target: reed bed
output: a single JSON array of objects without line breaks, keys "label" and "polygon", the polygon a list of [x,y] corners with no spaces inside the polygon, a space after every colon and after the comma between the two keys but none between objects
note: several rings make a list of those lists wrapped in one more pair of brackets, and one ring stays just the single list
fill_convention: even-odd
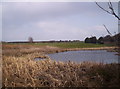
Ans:
[{"label": "reed bed", "polygon": [[4,57],[3,66],[3,86],[8,87],[103,87],[101,86],[108,87],[112,87],[112,86],[116,87],[119,85],[118,78],[119,80],[118,67],[120,65],[116,64],[100,64],[87,62],[79,63],[69,62],[71,61],[65,62],[67,63],[61,62],[57,62],[50,59],[46,59],[38,61],[35,61],[28,58],[22,57],[18,58],[14,57]]},{"label": "reed bed", "polygon": [[[21,46],[22,47],[17,46],[9,47],[6,45],[4,46],[3,44],[3,51],[2,74],[2,86],[5,87],[119,87],[119,74],[120,70],[117,68],[119,68],[119,64],[114,63],[112,64],[104,64],[100,63],[86,62],[78,63],[70,61],[66,62],[57,61],[51,60],[47,55],[46,57],[45,53],[54,52],[60,48],[55,48],[53,47],[49,48],[48,46],[43,48],[44,47],[35,47],[31,46],[31,48],[29,48]],[[37,57],[45,58],[42,60],[36,61],[33,59]],[[33,52],[33,48],[35,48],[34,50]],[[15,50],[17,51],[12,51]]]}]

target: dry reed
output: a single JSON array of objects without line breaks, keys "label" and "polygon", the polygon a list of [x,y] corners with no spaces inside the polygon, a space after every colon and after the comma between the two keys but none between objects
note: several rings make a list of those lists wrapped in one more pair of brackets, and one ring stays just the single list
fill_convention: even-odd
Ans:
[{"label": "dry reed", "polygon": [[[114,64],[116,63],[110,64],[95,63],[89,62],[77,63],[69,61],[67,62],[57,62],[48,58],[45,54],[46,53],[57,51],[55,50],[59,48],[38,48],[36,47],[33,52],[33,49],[34,47],[29,48],[20,46],[15,46],[15,49],[14,47],[5,45],[3,48],[3,56],[2,71],[3,75],[2,86],[5,87],[118,87],[119,85],[119,69],[118,71],[119,64]],[[36,61],[34,59],[35,57],[41,57],[45,59],[38,61]]]}]

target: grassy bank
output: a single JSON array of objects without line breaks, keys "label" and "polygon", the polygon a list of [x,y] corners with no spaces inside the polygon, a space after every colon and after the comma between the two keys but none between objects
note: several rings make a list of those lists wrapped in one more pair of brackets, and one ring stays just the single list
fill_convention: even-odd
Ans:
[{"label": "grassy bank", "polygon": [[[62,45],[62,47],[54,46],[52,46],[52,43],[48,43],[48,45],[43,43],[33,44],[35,43],[27,44],[10,44],[6,43],[2,45],[3,49],[3,54],[2,52],[3,58],[3,66],[2,64],[3,72],[3,78],[2,85],[6,87],[104,87],[115,87],[119,86],[119,74],[118,70],[119,64],[103,64],[86,62],[80,63],[71,62],[69,61],[65,63],[66,62],[57,62],[50,59],[49,58],[46,54],[47,53],[52,53],[60,51],[71,50],[73,49],[72,46],[68,46],[70,47],[68,48],[64,48],[65,42],[63,46],[63,43],[54,43],[54,45]],[[34,61],[34,57],[35,58],[38,57],[44,58],[44,60],[36,61]],[[74,44],[70,43],[69,44],[69,45],[71,44],[75,46]],[[77,45],[77,49],[79,49]],[[106,46],[102,46],[100,47],[104,47]]]},{"label": "grassy bank", "polygon": [[52,43],[3,43],[5,44],[14,45],[18,44],[19,45],[27,45],[40,46],[50,46],[64,48],[88,48],[101,47],[107,47],[105,46],[109,47],[114,45],[108,44],[94,44],[90,43],[78,42],[54,42]]},{"label": "grassy bank", "polygon": [[[64,48],[88,48],[95,47],[99,47],[112,46],[112,45],[98,44],[94,44],[81,42],[62,42],[58,43],[37,43],[34,45],[44,45],[57,47]],[[34,44],[34,43],[33,42],[33,44]]]},{"label": "grassy bank", "polygon": [[3,55],[8,56],[15,56],[19,57],[20,55],[20,57],[25,55],[28,54],[33,54],[31,55],[35,57],[37,53],[41,58],[41,54],[43,58],[43,54],[45,57],[45,54],[54,53],[62,52],[66,51],[81,50],[96,50],[105,49],[109,50],[114,49],[114,47],[109,45],[99,44],[88,44],[81,42],[63,42],[59,43],[3,43],[2,45],[2,49]]}]

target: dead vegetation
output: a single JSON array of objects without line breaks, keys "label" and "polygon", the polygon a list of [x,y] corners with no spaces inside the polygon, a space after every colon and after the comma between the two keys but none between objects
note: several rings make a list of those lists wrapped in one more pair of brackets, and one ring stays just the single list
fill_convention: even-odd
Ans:
[{"label": "dead vegetation", "polygon": [[85,62],[83,63],[65,62],[67,63],[53,61],[49,59],[45,59],[40,61],[34,61],[29,59],[29,58],[27,59],[23,57],[18,58],[14,57],[4,57],[3,68],[3,86],[8,87],[115,87],[119,86],[119,81],[118,83],[119,78],[118,69],[119,64],[105,64],[107,65],[101,64]]},{"label": "dead vegetation", "polygon": [[[31,46],[32,47],[26,46],[12,46],[8,47],[7,45],[3,45],[3,54],[2,71],[3,75],[2,76],[3,80],[2,81],[2,86],[5,87],[118,87],[119,85],[119,69],[118,71],[119,64],[109,64],[95,63],[89,62],[77,63],[69,61],[67,62],[57,62],[48,58],[45,54],[45,53],[54,52],[60,48],[39,47],[35,47]],[[45,59],[38,61],[34,61],[35,56],[36,57],[42,57]]]}]

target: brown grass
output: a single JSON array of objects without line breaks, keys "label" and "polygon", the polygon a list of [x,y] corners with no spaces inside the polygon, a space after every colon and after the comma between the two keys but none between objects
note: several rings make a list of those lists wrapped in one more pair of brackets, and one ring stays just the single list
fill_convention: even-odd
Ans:
[{"label": "brown grass", "polygon": [[[3,79],[2,83],[3,87],[118,87],[119,85],[119,74],[118,70],[119,64],[109,64],[95,63],[89,62],[77,63],[69,61],[67,62],[57,62],[48,58],[45,54],[48,53],[52,52],[56,52],[59,48],[49,47],[44,46],[40,47],[34,46],[28,47],[30,46],[15,46],[3,45],[3,63],[2,67]],[[35,56],[36,57],[41,57],[45,59],[38,61],[34,61]]]},{"label": "brown grass", "polygon": [[0,42],[0,87],[2,87],[2,44]]}]

